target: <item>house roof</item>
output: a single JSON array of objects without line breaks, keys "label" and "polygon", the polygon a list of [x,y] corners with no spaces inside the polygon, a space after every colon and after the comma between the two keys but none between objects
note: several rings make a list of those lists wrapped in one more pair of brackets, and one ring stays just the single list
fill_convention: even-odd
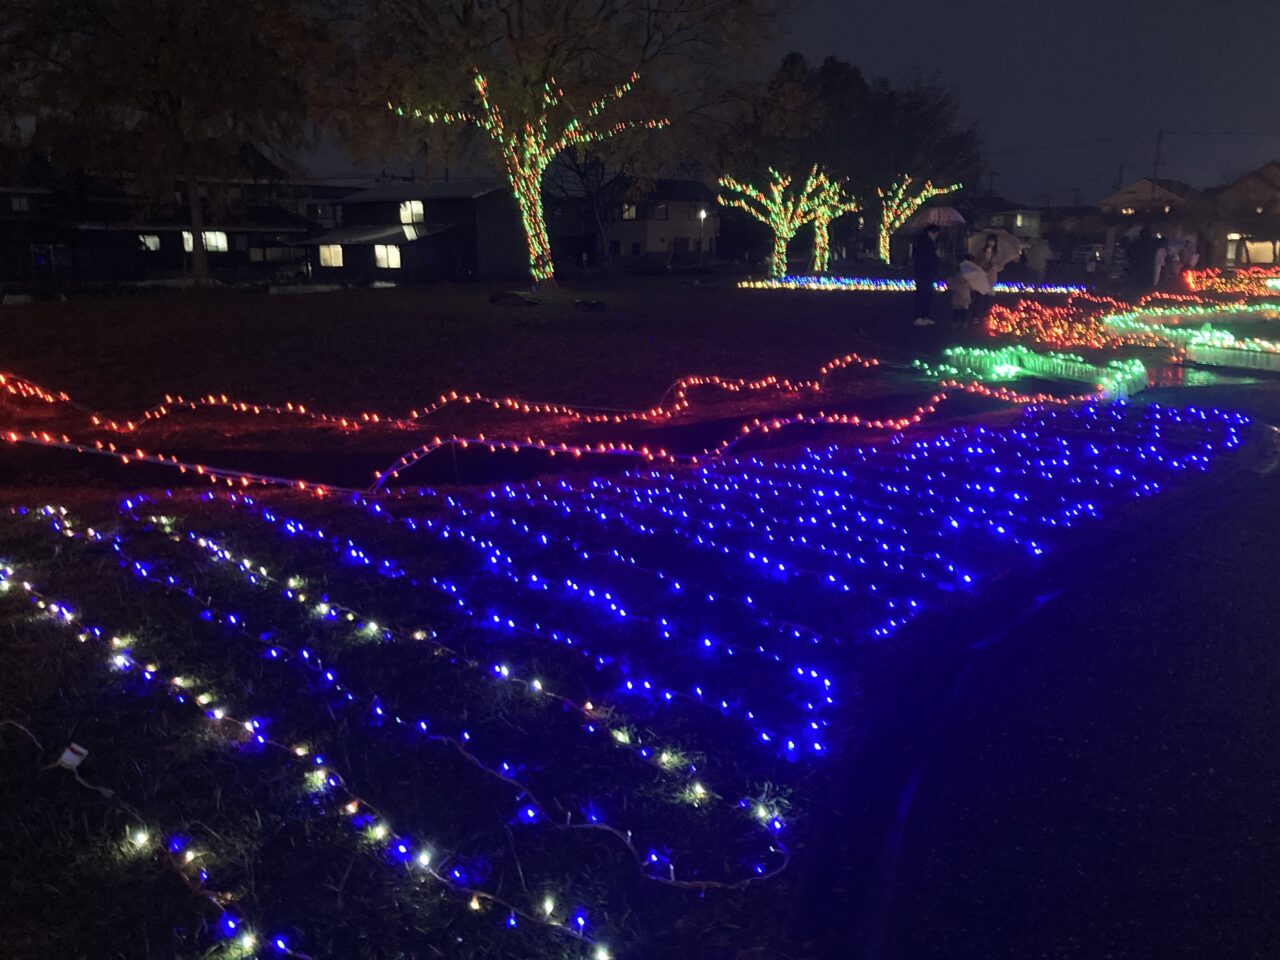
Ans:
[{"label": "house roof", "polygon": [[484,179],[457,179],[453,180],[436,181],[426,184],[408,181],[383,183],[342,199],[344,203],[397,202],[408,200],[474,199],[505,188],[504,184],[496,180]]},{"label": "house roof", "polygon": [[659,179],[652,182],[652,189],[642,192],[645,199],[661,201],[674,201],[713,202],[716,194],[705,184],[697,180],[683,179]]},{"label": "house roof", "polygon": [[300,241],[299,245],[311,246],[340,244],[353,246],[410,242],[450,230],[453,225],[445,224],[426,224],[406,225],[397,224],[393,225],[376,225],[347,227],[334,230],[320,236]]}]

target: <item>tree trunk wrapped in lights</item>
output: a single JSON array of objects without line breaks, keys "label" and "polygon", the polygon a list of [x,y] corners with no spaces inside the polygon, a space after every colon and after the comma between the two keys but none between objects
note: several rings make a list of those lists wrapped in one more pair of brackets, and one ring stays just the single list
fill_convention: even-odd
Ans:
[{"label": "tree trunk wrapped in lights", "polygon": [[892,235],[902,227],[921,206],[934,197],[960,190],[963,184],[957,183],[944,187],[936,187],[927,179],[921,186],[919,192],[912,194],[910,190],[913,179],[909,174],[904,174],[887,189],[877,188],[877,193],[881,200],[882,208],[878,239],[878,253],[881,260],[887,264],[890,260],[890,242]]},{"label": "tree trunk wrapped in lights", "polygon": [[856,199],[848,195],[844,181],[831,181],[824,172],[818,171],[816,175],[817,187],[813,220],[814,239],[811,266],[811,273],[822,274],[829,272],[831,258],[830,235],[830,225],[833,220],[846,213],[857,212],[860,208]]},{"label": "tree trunk wrapped in lights", "polygon": [[591,129],[589,125],[596,120],[608,105],[621,99],[630,91],[639,76],[634,74],[607,95],[592,102],[583,117],[573,117],[553,136],[549,115],[560,105],[564,95],[553,79],[544,84],[540,108],[535,119],[509,131],[501,109],[489,96],[488,81],[477,69],[472,77],[479,104],[479,110],[441,113],[389,106],[398,116],[409,116],[430,123],[470,123],[483,130],[500,152],[508,179],[517,203],[527,243],[531,275],[536,282],[554,280],[554,264],[542,204],[542,181],[547,168],[556,157],[567,149],[609,139],[624,131],[636,128],[659,129],[668,125],[668,120],[621,121],[599,129]]},{"label": "tree trunk wrapped in lights", "polygon": [[826,180],[815,165],[802,188],[797,192],[791,192],[792,177],[769,167],[770,182],[767,194],[750,184],[740,182],[729,176],[722,176],[718,183],[722,190],[737,195],[726,197],[723,193],[716,198],[720,204],[741,209],[767,225],[773,233],[773,246],[769,266],[769,277],[782,278],[786,272],[788,244],[802,225],[814,219],[822,185]]}]

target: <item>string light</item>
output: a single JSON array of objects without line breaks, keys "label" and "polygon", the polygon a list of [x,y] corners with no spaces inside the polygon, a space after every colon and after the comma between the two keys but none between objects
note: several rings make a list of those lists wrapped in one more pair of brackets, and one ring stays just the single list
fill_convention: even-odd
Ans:
[{"label": "string light", "polygon": [[[367,834],[378,843],[379,849],[399,842],[411,851],[411,842],[392,831],[386,821],[370,803],[350,793],[343,778],[329,765],[319,766],[302,763],[303,779],[310,793],[335,797],[336,809],[347,815],[353,802],[375,820]],[[473,903],[492,903],[511,913],[590,943],[595,941],[579,926],[575,928],[524,911],[503,899],[485,891],[472,888],[448,874],[418,862],[429,875]],[[28,580],[21,585],[30,601],[51,620],[63,626],[72,626],[72,607],[64,602],[51,600]],[[217,729],[235,731],[242,738],[245,721],[221,711],[208,711],[204,714]],[[297,762],[296,754],[288,745],[272,738],[259,735],[253,739],[262,746],[274,750]],[[225,912],[220,925],[229,937],[253,932],[244,930],[238,918]],[[81,639],[100,639],[109,633],[100,627],[87,625],[78,631]],[[194,703],[183,694],[172,694],[172,684],[149,687],[154,692],[170,691],[173,699],[180,704]],[[130,835],[130,842],[136,847],[149,843],[150,835],[143,830]],[[14,574],[13,567],[0,567],[0,582],[10,580]],[[144,670],[142,677],[144,681],[154,680],[154,674]],[[105,537],[87,538],[86,543],[101,542]],[[304,956],[285,950],[289,956]],[[349,797],[348,801],[341,801],[342,793]]]},{"label": "string light", "polygon": [[[786,276],[776,279],[738,281],[739,289],[768,290],[801,290],[823,292],[858,292],[903,293],[914,292],[916,284],[912,280],[892,278],[825,276]],[[1047,295],[1083,293],[1086,289],[1083,285],[1063,284],[1034,284],[1000,281],[993,285],[994,292],[1000,294]],[[939,281],[935,283],[935,290],[945,291],[945,282]]]},{"label": "string light", "polygon": [[1280,267],[1255,266],[1236,269],[1229,273],[1217,268],[1182,271],[1181,278],[1183,285],[1192,293],[1237,294],[1252,297],[1274,296],[1280,289]]},{"label": "string light", "polygon": [[542,183],[546,170],[555,159],[569,149],[607,140],[630,129],[660,129],[670,124],[666,119],[618,122],[599,129],[591,127],[608,105],[623,99],[640,76],[634,73],[608,95],[591,102],[584,117],[573,117],[554,135],[551,130],[550,114],[562,103],[564,93],[551,78],[543,87],[540,107],[534,119],[510,130],[502,110],[491,98],[487,79],[478,69],[473,72],[473,84],[479,107],[478,111],[436,112],[388,105],[398,116],[409,117],[432,124],[471,124],[483,131],[496,146],[502,158],[509,184],[516,199],[528,248],[530,271],[535,283],[554,279],[554,263],[542,203]]},{"label": "string light", "polygon": [[857,212],[860,208],[858,201],[847,193],[847,187],[845,181],[831,181],[824,172],[817,171],[817,186],[812,219],[814,236],[811,266],[811,271],[816,274],[826,274],[830,268],[831,255],[830,226],[833,220],[845,214]]},{"label": "string light", "polygon": [[963,185],[959,182],[945,187],[937,187],[928,179],[913,193],[910,188],[914,180],[910,174],[903,174],[886,189],[877,188],[877,194],[881,201],[881,215],[877,239],[877,248],[880,259],[886,264],[890,262],[890,238],[930,199],[962,189]]},{"label": "string light", "polygon": [[815,164],[802,186],[792,192],[792,176],[769,167],[770,181],[766,191],[727,175],[721,177],[718,182],[722,192],[716,196],[721,205],[742,210],[769,227],[773,235],[773,243],[768,269],[770,277],[781,278],[786,274],[788,244],[802,226],[814,220],[820,208],[828,214],[828,223],[834,215],[843,195],[841,187],[830,183]]}]

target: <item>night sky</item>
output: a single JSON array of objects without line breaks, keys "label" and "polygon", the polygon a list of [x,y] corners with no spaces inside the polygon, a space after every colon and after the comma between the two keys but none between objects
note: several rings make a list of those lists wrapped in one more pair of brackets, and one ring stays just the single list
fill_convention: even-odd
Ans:
[{"label": "night sky", "polygon": [[[920,72],[935,73],[957,92],[982,131],[998,193],[1027,204],[1071,203],[1077,187],[1086,203],[1108,194],[1123,163],[1126,181],[1152,173],[1157,129],[1188,131],[1165,135],[1160,174],[1204,187],[1223,182],[1280,155],[1280,57],[1280,1],[1264,0],[976,0],[964,4],[943,0],[813,0],[794,17],[791,37],[779,41],[778,54],[792,48],[817,61],[832,53],[872,74],[898,79]],[[1220,131],[1265,135],[1205,136]]]}]

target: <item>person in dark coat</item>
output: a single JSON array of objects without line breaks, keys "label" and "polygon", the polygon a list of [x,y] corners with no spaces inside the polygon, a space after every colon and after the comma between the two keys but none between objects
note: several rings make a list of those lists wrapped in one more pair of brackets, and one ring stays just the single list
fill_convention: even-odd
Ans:
[{"label": "person in dark coat", "polygon": [[936,243],[940,233],[939,225],[930,224],[917,237],[913,245],[913,264],[915,279],[915,295],[914,299],[915,315],[914,325],[923,327],[935,325],[930,315],[935,283],[938,279],[940,264]]}]

